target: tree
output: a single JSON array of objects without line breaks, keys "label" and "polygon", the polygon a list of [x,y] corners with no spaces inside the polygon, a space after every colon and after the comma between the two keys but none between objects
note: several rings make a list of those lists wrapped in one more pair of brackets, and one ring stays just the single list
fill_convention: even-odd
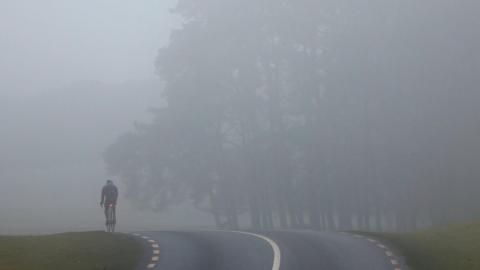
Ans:
[{"label": "tree", "polygon": [[[395,4],[379,0],[366,4],[353,1],[272,1],[210,0],[206,1],[180,0],[176,11],[186,19],[182,28],[173,32],[170,44],[160,50],[156,63],[159,75],[165,82],[166,105],[157,111],[152,123],[138,125],[135,131],[120,138],[105,154],[111,172],[120,176],[128,183],[129,195],[142,207],[159,209],[177,201],[192,200],[199,209],[211,212],[218,227],[238,228],[241,224],[240,214],[248,213],[251,227],[258,229],[309,227],[321,229],[411,230],[417,227],[475,217],[476,213],[474,188],[479,188],[470,178],[480,174],[474,163],[480,151],[468,147],[477,143],[474,115],[479,112],[472,100],[478,100],[475,47],[461,48],[461,43],[449,42],[448,34],[460,35],[471,44],[478,41],[468,29],[479,20],[471,14],[462,20],[461,32],[454,30],[455,22],[441,15],[446,12],[454,18],[469,8],[467,2],[454,8],[444,0],[434,7],[411,0]],[[453,184],[455,178],[461,185]]]}]

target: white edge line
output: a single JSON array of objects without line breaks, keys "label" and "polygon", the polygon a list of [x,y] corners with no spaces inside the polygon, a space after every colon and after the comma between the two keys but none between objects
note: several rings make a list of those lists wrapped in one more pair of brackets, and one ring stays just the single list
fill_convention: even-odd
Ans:
[{"label": "white edge line", "polygon": [[249,235],[252,236],[254,236],[263,240],[269,243],[273,250],[274,256],[273,261],[272,270],[279,270],[280,268],[281,256],[281,252],[279,246],[271,239],[261,235],[247,232],[235,231],[231,231],[231,232]]}]

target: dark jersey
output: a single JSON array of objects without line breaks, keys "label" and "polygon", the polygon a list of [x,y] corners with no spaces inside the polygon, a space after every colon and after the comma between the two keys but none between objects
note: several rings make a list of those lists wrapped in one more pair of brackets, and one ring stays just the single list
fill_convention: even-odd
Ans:
[{"label": "dark jersey", "polygon": [[116,186],[112,184],[106,184],[102,189],[101,199],[101,203],[109,204],[110,203],[116,204],[118,196],[118,190]]}]

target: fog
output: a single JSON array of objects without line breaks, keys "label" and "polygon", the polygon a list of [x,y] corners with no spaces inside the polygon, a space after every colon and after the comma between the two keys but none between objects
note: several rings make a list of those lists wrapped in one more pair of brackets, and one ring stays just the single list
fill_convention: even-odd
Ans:
[{"label": "fog", "polygon": [[122,82],[155,78],[153,61],[159,48],[168,41],[170,30],[179,24],[179,18],[168,11],[175,6],[175,1],[147,1],[139,5],[137,1],[123,0],[121,2],[109,0],[95,1],[71,1],[49,0],[44,1],[20,0],[18,1],[1,1],[0,6],[0,43],[1,59],[0,64],[2,92],[13,92],[17,95],[60,88],[64,85],[79,81]]},{"label": "fog", "polygon": [[[170,30],[179,25],[179,18],[169,12],[175,1],[146,1],[140,5],[135,1],[66,1],[56,0],[40,1],[0,1],[0,103],[1,107],[0,150],[0,234],[35,233],[47,233],[73,230],[102,229],[103,220],[102,211],[99,205],[101,188],[108,177],[102,157],[104,150],[118,136],[130,128],[135,121],[149,119],[148,108],[162,105],[161,91],[162,86],[155,74],[154,61],[158,48],[167,43]],[[120,198],[120,214],[124,228],[142,228],[151,224],[169,224],[165,220],[131,209],[128,202]],[[181,212],[170,225],[184,219]],[[140,225],[134,221],[138,218],[143,221]]]},{"label": "fog", "polygon": [[[5,113],[0,117],[2,122],[1,188],[0,205],[2,219],[1,228],[3,233],[38,233],[94,229],[101,229],[102,219],[102,211],[99,205],[100,199],[100,190],[110,176],[106,173],[102,155],[106,147],[124,131],[129,129],[134,121],[150,119],[145,108],[156,106],[161,97],[157,89],[162,87],[157,81],[146,81],[139,83],[109,84],[89,82],[75,83],[55,91],[46,91],[32,96],[15,99],[11,98],[2,107]],[[124,228],[143,228],[149,224],[170,224],[165,221],[131,208],[126,200],[120,197],[119,217],[121,217]],[[137,218],[143,221],[141,225],[135,222]]]},{"label": "fog", "polygon": [[0,2],[0,202],[0,234],[22,234],[103,229],[103,214],[99,205],[101,188],[107,179],[113,179],[120,189],[118,221],[120,230],[200,227],[273,229],[278,228],[355,229],[386,231],[408,231],[480,218],[480,106],[480,33],[479,4],[475,1],[352,1],[272,1],[207,0],[200,4],[193,0],[117,1],[18,0]]}]

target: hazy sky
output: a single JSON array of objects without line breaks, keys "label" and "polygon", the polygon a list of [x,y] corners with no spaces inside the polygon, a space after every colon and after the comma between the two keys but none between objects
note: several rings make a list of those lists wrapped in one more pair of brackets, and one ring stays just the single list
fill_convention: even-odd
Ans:
[{"label": "hazy sky", "polygon": [[[100,190],[106,178],[102,156],[105,149],[118,135],[128,131],[134,121],[145,118],[147,107],[161,105],[161,85],[157,84],[154,65],[157,50],[167,43],[172,29],[180,25],[180,18],[170,13],[177,0],[0,0],[0,116],[3,124],[0,133],[0,233],[28,233],[49,232],[90,228],[103,224],[103,214],[98,203]],[[123,225],[128,225],[128,218],[141,214],[131,208],[123,200],[120,210]],[[63,152],[61,157],[54,153]]]},{"label": "hazy sky", "polygon": [[157,50],[168,41],[170,30],[179,24],[179,18],[169,12],[175,5],[175,0],[59,0],[1,0],[0,5],[0,94],[23,94],[56,87],[75,81],[91,80],[109,82],[121,82],[131,80],[141,80],[155,76],[153,65]]}]

